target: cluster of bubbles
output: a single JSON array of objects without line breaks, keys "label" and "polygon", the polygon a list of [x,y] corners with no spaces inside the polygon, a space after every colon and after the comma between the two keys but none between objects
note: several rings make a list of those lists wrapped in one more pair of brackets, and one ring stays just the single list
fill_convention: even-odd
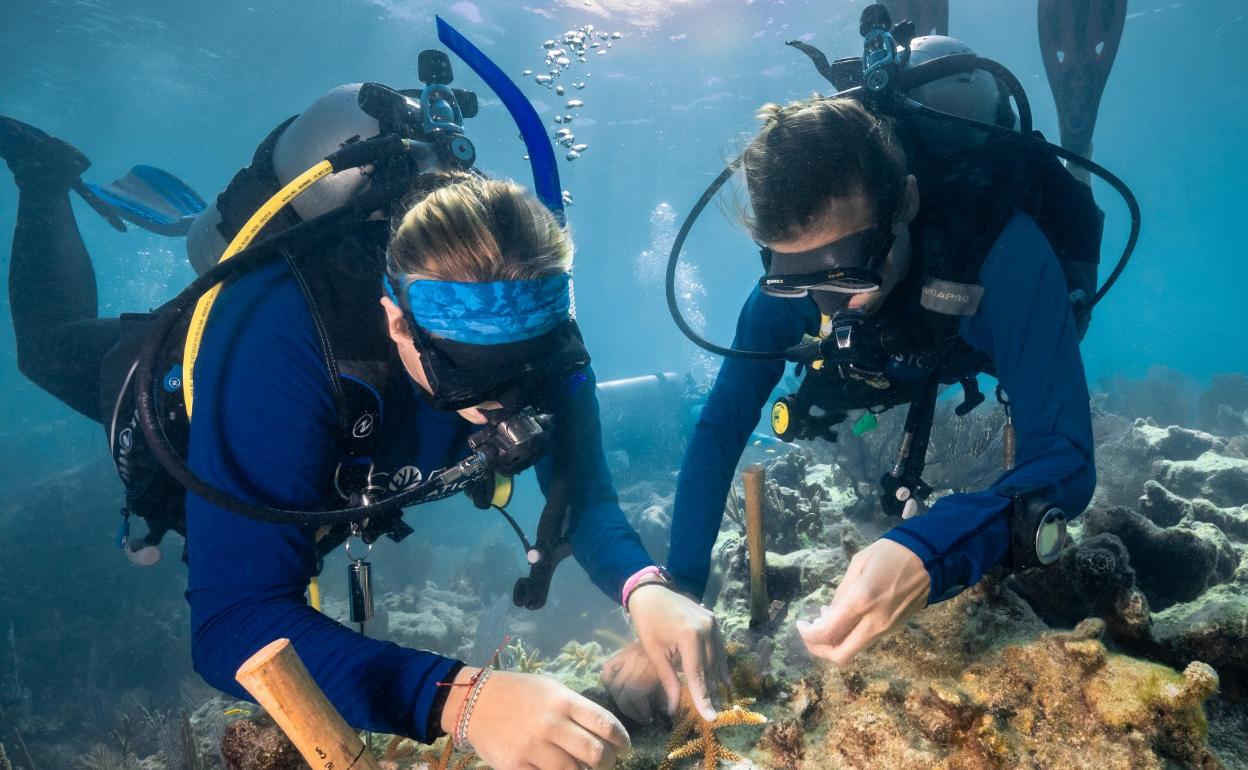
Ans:
[{"label": "cluster of bubbles", "polygon": [[[545,41],[542,45],[544,56],[544,71],[536,72],[532,69],[525,69],[522,74],[561,97],[567,95],[567,88],[562,81],[572,67],[588,63],[590,54],[603,55],[612,47],[612,41],[623,38],[622,33],[597,31],[592,23],[566,31],[559,37]],[[577,160],[588,147],[587,143],[578,143],[573,132],[567,125],[573,122],[579,109],[585,106],[583,100],[569,97],[564,105],[564,110],[554,116],[553,123],[564,126],[556,130],[552,137],[556,143],[568,149],[564,159],[571,161]],[[569,74],[567,80],[570,87],[578,91],[586,88],[586,79],[575,79]],[[585,73],[584,78],[590,78],[592,73]]]}]

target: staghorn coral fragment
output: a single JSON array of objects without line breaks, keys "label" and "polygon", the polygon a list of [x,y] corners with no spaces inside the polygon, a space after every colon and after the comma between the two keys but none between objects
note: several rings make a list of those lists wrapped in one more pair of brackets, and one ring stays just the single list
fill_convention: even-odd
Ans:
[{"label": "staghorn coral fragment", "polygon": [[603,652],[600,644],[592,641],[582,644],[575,641],[569,641],[562,649],[560,653],[553,662],[556,666],[562,664],[570,667],[577,672],[581,672],[598,668],[603,661]]},{"label": "staghorn coral fragment", "polygon": [[[769,722],[764,715],[747,710],[745,706],[752,704],[752,699],[735,699],[730,708],[720,710],[714,721],[703,720],[693,706],[691,697],[686,689],[682,695],[680,718],[671,734],[666,757],[660,765],[658,770],[673,770],[676,761],[700,755],[703,759],[703,770],[716,770],[720,761],[743,762],[743,758],[723,745],[715,732],[725,727],[745,725],[761,725]],[[696,738],[690,738],[696,729],[699,734]]]},{"label": "staghorn coral fragment", "polygon": [[503,658],[506,664],[505,669],[519,673],[540,673],[545,669],[549,662],[540,658],[540,654],[537,650],[526,647],[521,640],[518,639],[504,647]]},{"label": "staghorn coral fragment", "polygon": [[446,736],[423,748],[416,742],[397,736],[392,738],[381,758],[383,770],[413,770],[418,767],[427,770],[465,770],[478,761],[477,755],[469,752],[455,760],[456,753],[452,741]]}]

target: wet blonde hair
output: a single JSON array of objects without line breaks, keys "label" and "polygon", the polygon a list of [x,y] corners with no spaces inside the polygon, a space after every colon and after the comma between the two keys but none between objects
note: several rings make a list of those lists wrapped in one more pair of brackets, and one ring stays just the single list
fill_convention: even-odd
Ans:
[{"label": "wet blonde hair", "polygon": [[469,282],[506,281],[543,278],[570,270],[574,250],[569,232],[539,200],[513,181],[489,179],[464,172],[422,178],[395,224],[390,241],[388,269],[397,278]]}]

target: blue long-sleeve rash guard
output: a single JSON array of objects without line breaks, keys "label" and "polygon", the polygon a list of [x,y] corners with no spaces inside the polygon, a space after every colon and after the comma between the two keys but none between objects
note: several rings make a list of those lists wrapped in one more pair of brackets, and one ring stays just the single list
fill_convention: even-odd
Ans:
[{"label": "blue long-sleeve rash guard", "polygon": [[[226,511],[188,493],[187,508],[189,579],[187,595],[192,614],[194,667],[209,684],[238,697],[249,697],[233,678],[238,665],[274,638],[289,638],[317,683],[351,725],[430,741],[440,733],[435,706],[442,682],[462,665],[453,659],[364,637],[308,607],[303,594],[316,569],[315,532],[307,527],[260,522]],[[320,348],[304,298],[281,262],[244,277],[225,290],[216,305],[195,366],[196,395],[190,442],[190,467],[206,481],[243,499],[278,507],[320,509],[328,498],[338,456],[336,412]],[[617,600],[626,577],[653,563],[620,510],[602,450],[592,376],[556,419],[577,421],[584,429],[557,435],[555,452],[574,464],[576,486],[571,499],[573,553],[598,587]],[[388,388],[384,417],[385,433],[378,452],[392,452],[424,477],[467,456],[468,423],[454,414],[435,411],[415,393],[415,384],[398,371],[401,387]],[[538,464],[538,478],[545,490],[551,475],[550,460]]]},{"label": "blue long-sleeve rash guard", "polygon": [[[1089,397],[1065,280],[1052,248],[1033,220],[1020,212],[1007,224],[987,257],[979,276],[985,292],[977,313],[960,323],[960,335],[968,344],[992,357],[1000,382],[1010,396],[1017,439],[1016,466],[985,491],[942,497],[927,514],[906,521],[883,535],[917,554],[931,576],[930,602],[945,600],[978,581],[987,570],[1005,561],[1009,546],[1008,514],[1012,494],[1041,488],[1071,516],[1084,510],[1095,486]],[[725,359],[693,435],[680,474],[675,502],[668,567],[681,587],[701,597],[705,590],[712,548],[722,517],[723,506],[738,460],[772,390],[783,376],[784,363]],[[784,300],[753,291],[740,314],[734,348],[780,351],[818,328],[819,313],[810,300]]]}]

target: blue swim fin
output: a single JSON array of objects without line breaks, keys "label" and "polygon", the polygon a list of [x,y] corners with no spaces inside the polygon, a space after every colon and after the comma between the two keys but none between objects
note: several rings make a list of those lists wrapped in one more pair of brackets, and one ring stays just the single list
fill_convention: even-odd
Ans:
[{"label": "blue swim fin", "polygon": [[151,166],[139,165],[118,180],[106,185],[86,183],[86,187],[121,217],[139,227],[165,236],[185,236],[194,218],[207,207],[205,201],[186,184],[167,172]]}]

